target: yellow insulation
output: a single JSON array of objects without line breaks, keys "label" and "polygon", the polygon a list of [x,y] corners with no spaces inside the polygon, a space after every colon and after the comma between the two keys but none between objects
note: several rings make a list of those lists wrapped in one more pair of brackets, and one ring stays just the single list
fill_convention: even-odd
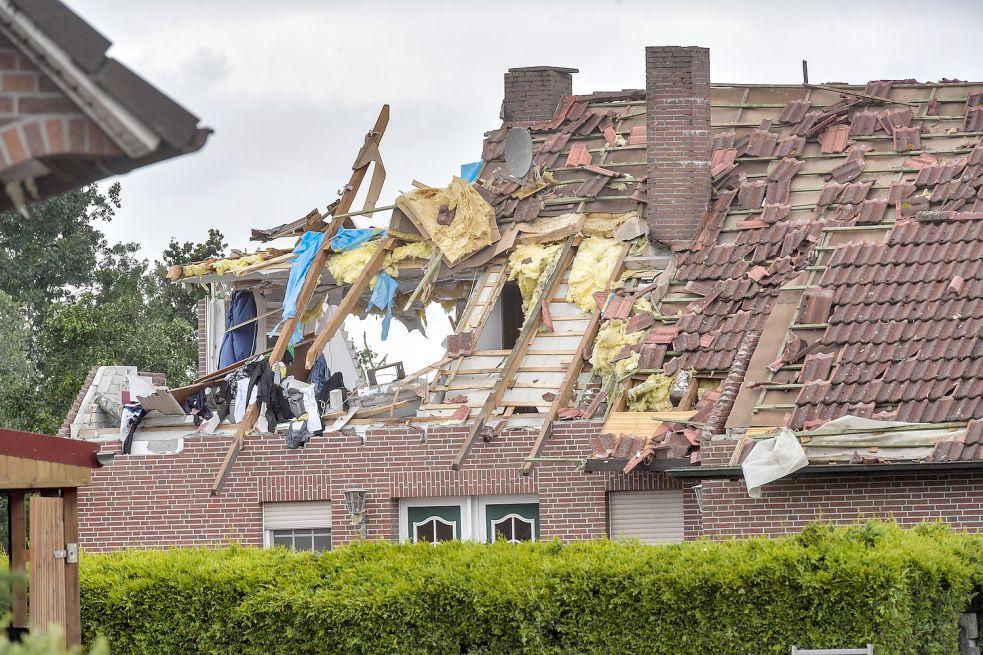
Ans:
[{"label": "yellow insulation", "polygon": [[213,267],[214,271],[218,274],[223,274],[232,271],[238,270],[266,260],[267,256],[262,252],[233,259],[222,259],[214,262]]},{"label": "yellow insulation", "polygon": [[433,249],[429,243],[420,241],[397,247],[386,257],[386,264],[387,266],[401,262],[408,259],[420,259],[429,260],[433,253]]},{"label": "yellow insulation", "polygon": [[517,280],[523,300],[523,313],[527,314],[530,307],[535,306],[542,291],[542,287],[545,283],[547,271],[559,255],[561,249],[561,245],[521,244],[514,248],[508,259],[510,280]]},{"label": "yellow insulation", "polygon": [[673,407],[669,397],[670,390],[675,381],[674,377],[659,373],[653,373],[644,382],[628,390],[627,395],[628,407],[630,411],[671,411]]},{"label": "yellow insulation", "polygon": [[[493,209],[470,184],[455,176],[446,188],[424,188],[400,195],[400,201],[408,207],[442,253],[449,264],[453,265],[473,253],[491,244],[491,225],[495,218]],[[456,210],[454,220],[447,226],[437,223],[439,208],[445,204],[452,210]]]},{"label": "yellow insulation", "polygon": [[[617,362],[612,362],[613,358],[619,354],[626,345],[634,345],[640,342],[645,336],[645,332],[641,331],[625,334],[626,321],[617,320],[606,323],[599,331],[595,340],[590,361],[594,371],[603,379],[613,372],[620,377],[637,368],[639,358],[637,353],[633,353],[633,357]],[[630,363],[634,359],[634,368]]]},{"label": "yellow insulation", "polygon": [[620,225],[630,219],[637,216],[637,211],[630,211],[616,214],[608,213],[591,213],[587,215],[582,232],[585,236],[613,237],[614,230]]},{"label": "yellow insulation", "polygon": [[581,242],[571,267],[566,300],[575,303],[583,312],[592,312],[597,306],[592,294],[606,289],[609,281],[619,261],[622,246],[617,240],[600,237],[590,237]]},{"label": "yellow insulation", "polygon": [[376,240],[368,242],[357,248],[334,255],[328,261],[327,266],[331,274],[339,284],[350,284],[356,280],[370,260],[380,247],[380,242]]},{"label": "yellow insulation", "polygon": [[651,302],[647,298],[641,297],[634,301],[633,308],[636,313],[653,313],[654,309]]}]

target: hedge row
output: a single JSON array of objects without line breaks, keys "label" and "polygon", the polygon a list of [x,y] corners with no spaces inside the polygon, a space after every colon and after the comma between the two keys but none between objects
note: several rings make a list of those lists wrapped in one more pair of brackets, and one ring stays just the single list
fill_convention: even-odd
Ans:
[{"label": "hedge row", "polygon": [[951,655],[958,653],[958,615],[970,606],[979,582],[983,542],[933,523],[905,531],[891,524],[874,523],[849,529],[815,525],[796,537],[658,546],[601,541],[584,543],[398,545],[387,543],[364,543],[320,555],[233,547],[223,550],[134,551],[85,557],[82,572],[84,637],[107,636],[113,655],[215,653],[273,654],[510,653],[645,653],[679,655],[788,653],[790,647],[857,647],[873,641],[876,654]]}]

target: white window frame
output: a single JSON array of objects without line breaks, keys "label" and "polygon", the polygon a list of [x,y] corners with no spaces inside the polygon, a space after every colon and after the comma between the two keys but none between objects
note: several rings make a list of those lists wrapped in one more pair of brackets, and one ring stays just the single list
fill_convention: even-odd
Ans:
[{"label": "white window frame", "polygon": [[[494,532],[491,536],[491,542],[495,543],[498,533],[496,526],[503,523],[508,520],[513,519],[511,520],[517,519],[524,523],[531,523],[531,530],[532,540],[535,541],[536,531],[536,520],[525,517],[515,513],[511,513],[502,517],[496,521],[490,521]],[[510,540],[509,543],[518,543]]]},{"label": "white window frame", "polygon": [[[413,543],[418,543],[417,534],[417,529],[418,527],[431,522],[439,522],[444,525],[451,526],[453,531],[452,540],[458,540],[458,526],[457,522],[443,520],[443,518],[435,515],[431,515],[422,521],[412,523],[412,530],[409,531],[412,536]],[[434,544],[438,542],[430,542]]]},{"label": "white window frame", "polygon": [[455,506],[460,509],[461,524],[455,538],[464,541],[488,542],[486,511],[488,505],[509,504],[540,504],[539,496],[535,494],[518,494],[514,495],[454,496],[443,496],[404,498],[399,500],[399,539],[403,544],[411,541],[407,509],[412,507]]},{"label": "white window frame", "polygon": [[[333,539],[333,534],[334,506],[328,501],[272,501],[261,503],[262,531],[264,548],[273,548],[273,530],[299,530],[303,529],[328,530],[330,535],[332,550],[334,546]],[[318,524],[271,526],[267,525],[266,505],[281,505],[290,504],[294,502],[307,503],[324,503],[328,505],[331,511],[327,516],[324,524],[316,523]]]}]

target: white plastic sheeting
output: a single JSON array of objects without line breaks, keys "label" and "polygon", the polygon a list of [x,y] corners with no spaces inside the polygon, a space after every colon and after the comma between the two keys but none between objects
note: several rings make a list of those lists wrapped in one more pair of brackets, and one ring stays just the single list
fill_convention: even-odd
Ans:
[{"label": "white plastic sheeting", "polygon": [[810,462],[796,435],[787,428],[783,428],[775,437],[757,442],[742,464],[743,472],[749,495],[753,498],[760,498],[762,486],[786,476],[806,466]]}]

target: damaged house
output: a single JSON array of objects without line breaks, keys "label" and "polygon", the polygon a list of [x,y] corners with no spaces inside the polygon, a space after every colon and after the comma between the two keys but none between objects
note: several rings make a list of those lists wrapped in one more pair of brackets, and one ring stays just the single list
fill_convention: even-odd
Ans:
[{"label": "damaged house", "polygon": [[[416,541],[629,537],[651,542],[796,531],[809,521],[893,517],[905,523],[938,518],[970,530],[981,527],[983,511],[975,498],[983,488],[983,395],[976,363],[983,349],[983,84],[889,80],[866,84],[711,84],[706,48],[649,47],[644,89],[573,95],[573,69],[540,66],[507,71],[501,127],[486,134],[480,162],[442,188],[417,183],[390,207],[376,207],[384,173],[380,152],[388,107],[368,134],[340,200],[293,223],[253,231],[252,238],[275,247],[175,269],[175,283],[206,284],[212,296],[199,308],[202,376],[190,387],[167,390],[156,376],[120,366],[95,369],[63,431],[120,454],[79,494],[83,544],[90,550],[238,542],[323,550],[361,537]],[[445,358],[380,385],[376,370],[363,377],[341,326],[346,316],[370,311],[415,328],[431,302],[440,302],[454,322]],[[353,197],[369,177],[366,205],[353,212]],[[355,227],[357,216],[371,216],[374,228]]]}]

